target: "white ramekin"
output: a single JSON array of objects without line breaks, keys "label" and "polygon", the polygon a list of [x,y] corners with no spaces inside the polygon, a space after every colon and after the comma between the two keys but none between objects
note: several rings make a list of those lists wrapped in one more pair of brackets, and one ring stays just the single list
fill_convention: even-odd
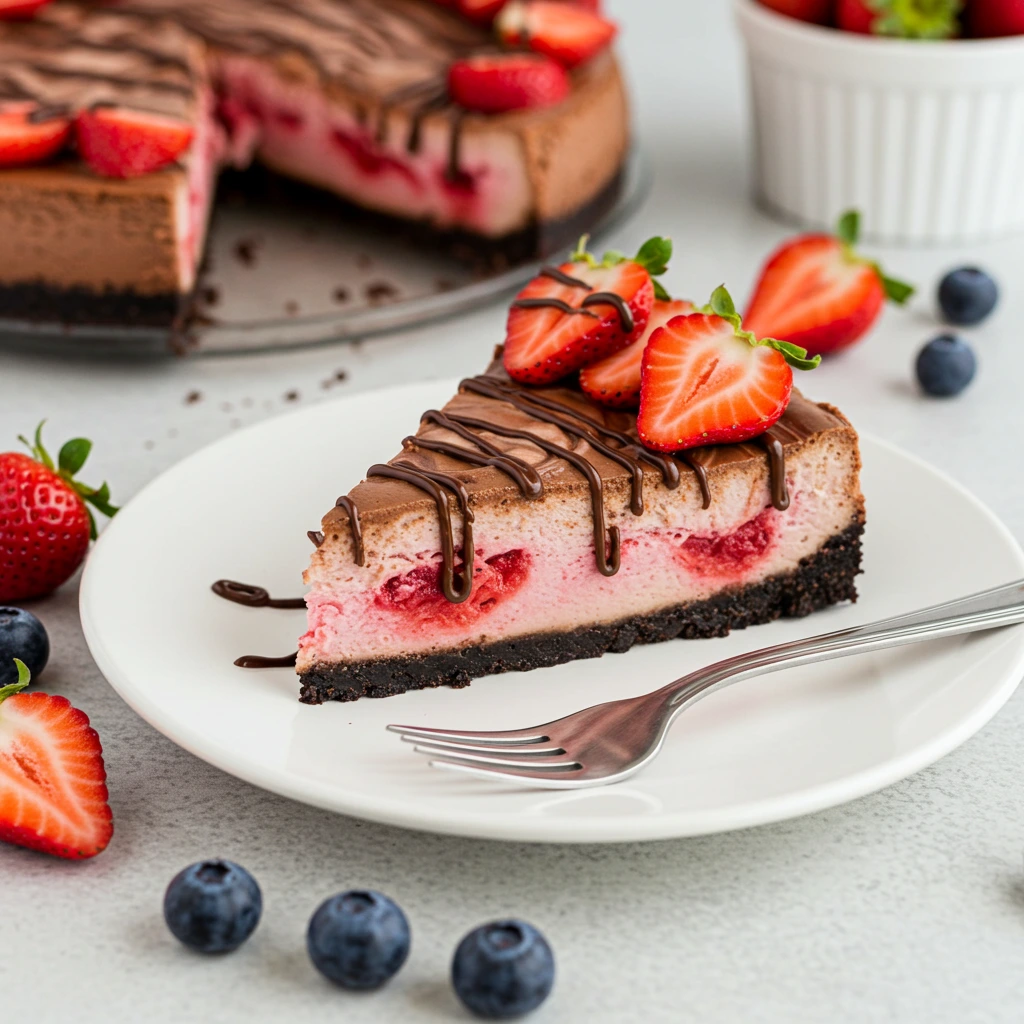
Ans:
[{"label": "white ramekin", "polygon": [[860,209],[865,233],[880,242],[915,244],[968,242],[1024,229],[1024,38],[919,42],[866,37],[806,24],[776,13],[754,0],[736,0],[737,17],[748,50],[754,131],[755,185],[759,201],[774,211],[813,227],[831,227],[843,209]]}]

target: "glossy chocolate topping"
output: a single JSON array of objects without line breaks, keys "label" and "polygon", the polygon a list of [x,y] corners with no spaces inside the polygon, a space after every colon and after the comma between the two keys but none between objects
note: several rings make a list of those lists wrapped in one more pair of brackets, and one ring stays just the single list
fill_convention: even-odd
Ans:
[{"label": "glossy chocolate topping", "polygon": [[[705,510],[713,501],[713,475],[719,467],[755,459],[768,461],[771,503],[781,511],[789,506],[785,462],[786,448],[798,446],[821,432],[846,426],[845,421],[795,392],[784,417],[764,435],[741,444],[706,446],[669,456],[644,449],[636,434],[635,414],[601,407],[573,386],[529,388],[510,381],[497,359],[485,375],[462,381],[459,394],[440,412],[432,410],[424,415],[418,435],[405,439],[402,455],[389,467],[373,467],[370,478],[348,495],[349,506],[375,518],[412,503],[407,484],[431,495],[437,508],[444,565],[443,578],[454,596],[464,601],[472,577],[464,571],[460,585],[455,582],[456,544],[447,488],[455,494],[470,540],[462,545],[472,550],[471,507],[475,495],[498,493],[513,481],[525,499],[539,498],[548,487],[571,485],[582,476],[590,492],[597,569],[606,575],[614,575],[619,565],[619,530],[607,524],[605,483],[615,480],[629,484],[629,508],[636,516],[643,512],[644,467],[658,471],[661,484],[670,489],[680,486],[681,464],[694,473]],[[331,512],[324,520],[325,530],[341,524]],[[357,513],[348,522],[362,524]]]}]

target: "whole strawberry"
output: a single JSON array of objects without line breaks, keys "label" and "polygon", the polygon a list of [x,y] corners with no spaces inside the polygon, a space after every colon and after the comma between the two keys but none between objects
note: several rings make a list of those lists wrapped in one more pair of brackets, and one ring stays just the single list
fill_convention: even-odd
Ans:
[{"label": "whole strawberry", "polygon": [[111,504],[108,484],[93,488],[74,480],[75,474],[82,468],[92,448],[92,442],[81,437],[69,441],[61,448],[55,464],[42,442],[40,422],[33,444],[23,437],[18,438],[30,451],[30,455],[14,452],[0,453],[0,602],[27,600],[48,594],[69,578],[84,560],[91,539],[96,538],[96,524],[89,505],[110,518],[119,510]]}]

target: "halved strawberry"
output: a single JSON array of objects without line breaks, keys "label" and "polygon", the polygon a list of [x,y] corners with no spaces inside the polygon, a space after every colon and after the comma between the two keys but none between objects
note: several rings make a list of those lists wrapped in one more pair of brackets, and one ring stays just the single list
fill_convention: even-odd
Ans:
[{"label": "halved strawberry", "polygon": [[68,699],[39,692],[20,693],[29,683],[29,670],[17,659],[18,681],[0,689],[0,840],[68,859],[83,859],[95,856],[108,846],[113,830],[102,751],[98,736],[84,713],[72,707]]},{"label": "halved strawberry", "polygon": [[53,108],[45,108],[33,101],[0,102],[0,167],[22,166],[41,163],[61,150],[67,142],[71,131],[70,117]]},{"label": "halved strawberry", "polygon": [[744,318],[744,327],[757,336],[768,336],[791,342],[815,354],[832,352],[852,344],[864,335],[878,317],[886,297],[899,304],[905,303],[915,291],[912,286],[884,275],[878,264],[861,257],[853,250],[859,233],[859,215],[851,210],[841,218],[836,236],[804,235],[787,242],[775,252],[766,265]]},{"label": "halved strawberry", "polygon": [[821,359],[808,360],[801,348],[775,339],[758,339],[743,329],[729,294],[723,286],[713,293],[710,304],[702,312],[676,317],[654,332],[643,355],[641,397],[637,423],[638,435],[645,446],[660,451],[675,451],[703,445],[742,442],[763,433],[779,419],[789,403],[793,382],[792,368],[813,369]]},{"label": "halved strawberry", "polygon": [[571,68],[588,60],[611,43],[618,31],[617,26],[585,6],[560,0],[513,0],[503,7],[495,22],[499,38],[508,46],[525,46],[534,51],[546,55]]},{"label": "halved strawberry", "polygon": [[0,0],[0,20],[20,20],[32,17],[40,9],[52,0]]},{"label": "halved strawberry", "polygon": [[600,262],[585,249],[586,236],[567,264],[544,270],[518,294],[509,313],[503,363],[510,376],[526,384],[548,384],[590,363],[606,357],[639,337],[646,325],[656,295],[652,277],[664,273],[671,254],[671,241],[654,237],[643,245],[633,261],[616,252],[608,252]]},{"label": "halved strawberry", "polygon": [[519,109],[544,107],[558,103],[568,95],[570,88],[569,78],[565,70],[556,62],[539,54],[515,53],[504,53],[476,56],[456,61],[449,67],[448,84],[450,97],[463,108],[488,113],[499,113]]},{"label": "halved strawberry", "polygon": [[112,106],[98,106],[80,112],[76,119],[76,134],[79,151],[90,167],[105,176],[127,178],[151,173],[173,162],[187,150],[194,136],[193,126],[176,118],[150,112]]},{"label": "halved strawberry", "polygon": [[581,369],[579,379],[582,390],[595,400],[607,406],[619,408],[635,408],[640,401],[642,359],[647,343],[654,332],[675,317],[695,312],[695,305],[685,300],[655,300],[646,328],[638,338],[616,353]]}]

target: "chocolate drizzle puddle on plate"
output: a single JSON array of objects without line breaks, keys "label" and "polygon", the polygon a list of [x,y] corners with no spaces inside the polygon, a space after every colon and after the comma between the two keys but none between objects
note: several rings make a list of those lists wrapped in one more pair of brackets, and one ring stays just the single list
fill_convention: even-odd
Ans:
[{"label": "chocolate drizzle puddle on plate", "polygon": [[218,596],[233,603],[252,608],[265,607],[284,609],[296,609],[305,607],[305,598],[283,599],[276,599],[271,597],[266,589],[258,586],[231,580],[221,579],[212,584],[211,589]]},{"label": "chocolate drizzle puddle on plate", "polygon": [[297,660],[297,651],[289,655],[278,657],[270,657],[258,655],[244,655],[236,659],[233,664],[238,667],[248,669],[258,669],[282,667],[295,667]]},{"label": "chocolate drizzle puddle on plate", "polygon": [[[304,598],[288,599],[273,599],[265,588],[232,580],[223,579],[215,582],[211,588],[218,596],[233,603],[252,608],[265,607],[284,609],[296,609],[306,607]],[[281,657],[269,657],[258,655],[244,655],[234,660],[234,665],[242,668],[253,669],[295,666],[297,657],[297,652]]]}]

